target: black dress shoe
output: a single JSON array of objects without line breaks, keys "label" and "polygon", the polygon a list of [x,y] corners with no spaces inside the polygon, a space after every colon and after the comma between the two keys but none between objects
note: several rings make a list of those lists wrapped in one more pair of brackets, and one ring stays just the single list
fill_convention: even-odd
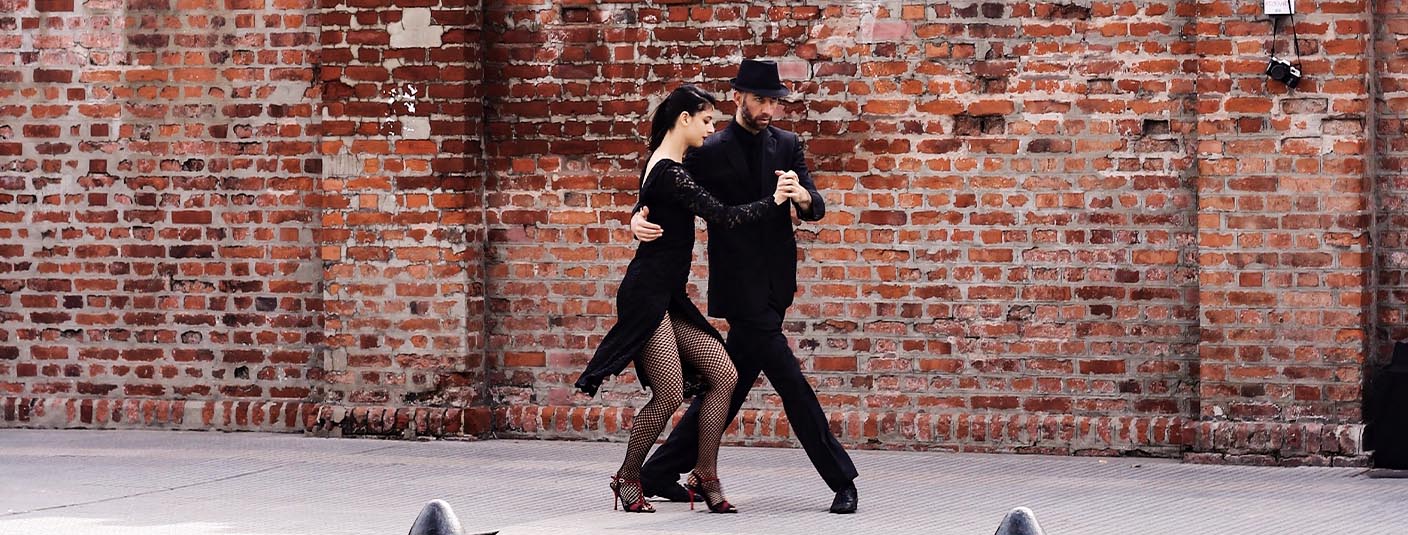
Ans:
[{"label": "black dress shoe", "polygon": [[858,497],[857,490],[853,485],[837,492],[830,508],[830,513],[839,514],[851,514],[856,512],[858,501]]},{"label": "black dress shoe", "polygon": [[[648,497],[658,497],[673,502],[682,502],[686,503],[691,502],[691,496],[687,489],[677,482],[655,483],[645,481],[643,484],[643,492]],[[694,501],[703,501],[703,495],[693,495]]]}]

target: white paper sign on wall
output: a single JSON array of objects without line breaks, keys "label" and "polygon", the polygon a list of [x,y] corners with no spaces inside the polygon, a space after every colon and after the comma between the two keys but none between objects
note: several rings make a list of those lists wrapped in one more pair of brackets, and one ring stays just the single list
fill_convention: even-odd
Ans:
[{"label": "white paper sign on wall", "polygon": [[1289,15],[1294,14],[1294,0],[1264,0],[1264,11],[1266,15]]}]

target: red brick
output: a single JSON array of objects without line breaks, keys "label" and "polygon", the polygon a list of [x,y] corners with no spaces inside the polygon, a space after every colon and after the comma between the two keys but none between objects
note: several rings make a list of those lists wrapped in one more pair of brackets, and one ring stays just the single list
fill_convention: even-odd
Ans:
[{"label": "red brick", "polygon": [[[644,153],[645,116],[674,80],[690,80],[724,97],[734,69],[714,41],[749,42],[742,55],[777,58],[797,96],[776,119],[805,139],[809,168],[829,206],[822,222],[799,222],[799,290],[785,329],[847,441],[875,439],[878,447],[991,448],[1039,428],[1041,448],[1154,452],[1227,451],[1199,433],[1246,430],[1240,422],[1203,422],[1220,406],[1223,418],[1273,422],[1287,414],[1328,422],[1329,436],[1286,448],[1289,456],[1355,451],[1336,426],[1360,423],[1361,378],[1323,370],[1370,368],[1408,327],[1394,285],[1408,275],[1390,260],[1405,253],[1403,223],[1384,211],[1404,203],[1403,65],[1350,58],[1369,46],[1392,50],[1402,21],[1347,4],[1301,22],[1303,41],[1321,47],[1300,88],[1281,88],[1236,44],[1265,31],[1223,4],[1202,5],[1193,42],[1167,26],[1167,5],[905,5],[863,21],[845,10],[813,7],[667,6],[645,31],[605,20],[588,3],[565,6],[566,27],[538,26],[539,7],[509,2],[484,12],[437,10],[446,46],[431,50],[390,48],[389,26],[400,19],[368,0],[331,12],[296,2],[240,0],[225,6],[241,35],[223,42],[185,18],[127,33],[40,27],[40,16],[16,20],[37,50],[131,48],[133,68],[22,62],[0,74],[26,98],[1,108],[0,152],[19,173],[0,182],[0,251],[14,275],[0,282],[1,309],[58,331],[100,332],[118,348],[53,339],[0,322],[10,370],[64,381],[18,382],[19,395],[63,395],[101,401],[127,391],[152,397],[241,398],[191,425],[278,426],[261,402],[288,399],[284,425],[330,431],[320,405],[295,403],[310,393],[377,408],[356,432],[388,433],[400,428],[493,431],[487,403],[511,405],[502,416],[529,436],[592,438],[621,433],[631,410],[600,411],[569,384],[613,320],[615,287],[636,247],[624,227]],[[772,443],[791,432],[764,389],[733,436],[742,442]],[[161,404],[87,405],[87,418],[134,426],[170,420]],[[459,415],[400,411],[413,402],[468,407]],[[706,269],[699,258],[690,292],[704,306]],[[428,137],[406,138],[413,117],[434,117]],[[1076,26],[1122,39],[1098,50]],[[651,60],[686,53],[706,60],[678,65]],[[40,2],[39,11],[72,12],[73,2]],[[311,84],[302,91],[272,91],[269,81]],[[141,1],[138,11],[184,7],[164,1]],[[1100,57],[1070,65],[1050,57]],[[76,180],[82,194],[55,187]]]},{"label": "red brick", "polygon": [[[33,77],[35,83],[72,83],[74,71],[68,70],[40,69],[35,69]],[[72,0],[66,0],[69,6],[65,9],[59,9],[62,11],[72,11]],[[39,0],[38,6],[43,6],[46,2],[43,0]],[[41,12],[46,10],[40,7]]]},{"label": "red brick", "polygon": [[40,12],[74,12],[74,0],[34,0],[35,9]]}]

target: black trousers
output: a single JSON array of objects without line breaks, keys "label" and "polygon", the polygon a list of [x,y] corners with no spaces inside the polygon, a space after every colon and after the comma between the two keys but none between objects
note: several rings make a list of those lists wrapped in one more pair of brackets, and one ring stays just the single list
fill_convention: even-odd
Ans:
[{"label": "black trousers", "polygon": [[[780,397],[793,434],[797,437],[820,476],[833,491],[848,487],[858,475],[853,462],[830,430],[828,421],[811,386],[807,381],[781,330],[781,314],[769,311],[745,320],[730,319],[726,348],[737,369],[738,382],[733,392],[728,415],[729,423],[735,418],[759,374],[764,373]],[[698,416],[701,400],[698,395],[664,442],[643,465],[642,478],[647,486],[678,481],[680,475],[693,469],[697,459],[698,443]]]}]

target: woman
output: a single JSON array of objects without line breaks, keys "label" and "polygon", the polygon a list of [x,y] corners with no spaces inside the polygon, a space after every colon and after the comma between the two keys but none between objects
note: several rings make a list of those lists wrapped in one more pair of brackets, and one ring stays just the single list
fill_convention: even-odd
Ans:
[{"label": "woman", "polygon": [[685,486],[693,493],[702,494],[712,513],[731,513],[737,511],[725,498],[717,474],[717,452],[737,374],[723,346],[722,338],[687,297],[685,289],[691,265],[694,242],[694,216],[700,216],[713,225],[734,226],[758,221],[787,201],[783,189],[789,180],[781,180],[772,196],[741,206],[725,206],[695,183],[681,163],[686,149],[700,146],[712,131],[716,98],[690,85],[673,90],[653,113],[649,148],[652,152],[642,178],[641,194],[635,210],[648,207],[650,219],[664,229],[661,238],[640,244],[617,293],[618,320],[574,386],[593,396],[606,376],[622,373],[628,363],[634,362],[642,384],[651,388],[652,398],[634,417],[625,460],[609,486],[627,512],[655,512],[644,498],[639,475],[645,456],[687,394],[696,394],[699,375],[706,384],[699,420],[699,453],[697,463]]}]

